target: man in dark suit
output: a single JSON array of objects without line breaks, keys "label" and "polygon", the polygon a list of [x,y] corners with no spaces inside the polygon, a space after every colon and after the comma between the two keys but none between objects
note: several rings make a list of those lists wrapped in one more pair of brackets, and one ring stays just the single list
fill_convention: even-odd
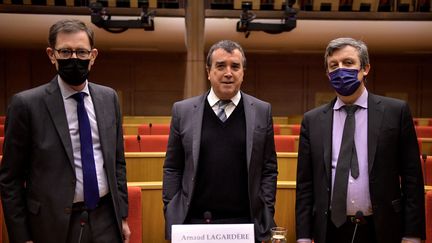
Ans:
[{"label": "man in dark suit", "polygon": [[[126,219],[128,209],[126,175],[121,118],[118,100],[115,91],[110,88],[88,82],[87,77],[98,53],[94,47],[92,31],[83,22],[76,20],[60,20],[51,27],[49,33],[49,46],[45,51],[59,73],[51,82],[32,89],[21,92],[13,96],[7,112],[3,160],[0,169],[1,198],[10,242],[15,243],[31,242],[38,243],[81,242],[129,242],[130,231]],[[87,117],[87,123],[81,121],[82,117]]]},{"label": "man in dark suit", "polygon": [[[325,54],[325,64],[328,77],[337,97],[329,103],[305,113],[301,127],[297,171],[296,224],[297,242],[309,242],[313,238],[315,243],[337,243],[341,242],[382,243],[418,242],[425,237],[424,191],[418,145],[412,118],[407,102],[399,100],[375,95],[367,91],[365,78],[370,69],[367,47],[363,42],[349,38],[341,38],[330,41]],[[351,141],[348,135],[349,127],[355,128],[351,131]]]},{"label": "man in dark suit", "polygon": [[277,173],[277,168],[272,117],[270,104],[257,99],[240,91],[246,60],[241,46],[233,41],[223,40],[213,45],[209,50],[206,67],[211,86],[211,90],[202,95],[177,102],[173,106],[171,127],[164,167],[163,188],[163,198],[166,227],[166,238],[171,239],[171,225],[176,224],[184,224],[205,223],[207,219],[212,223],[253,223],[255,227],[255,238],[260,241],[268,239],[271,227],[275,226],[274,213]]}]

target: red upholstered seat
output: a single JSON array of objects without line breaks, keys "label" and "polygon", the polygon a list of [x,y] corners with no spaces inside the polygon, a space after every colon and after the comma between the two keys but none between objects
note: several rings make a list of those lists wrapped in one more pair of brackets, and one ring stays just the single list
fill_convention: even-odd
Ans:
[{"label": "red upholstered seat", "polygon": [[138,140],[138,136],[136,135],[124,135],[124,148],[125,152],[140,152],[140,145]]},{"label": "red upholstered seat", "polygon": [[432,138],[432,126],[415,126],[415,130],[416,130],[417,137],[422,138]]},{"label": "red upholstered seat", "polygon": [[169,135],[170,128],[170,124],[155,124],[149,123],[151,124],[143,124],[139,126],[138,127],[138,134],[141,135]]},{"label": "red upholstered seat", "polygon": [[170,129],[170,124],[151,124],[151,123],[149,124],[150,128],[150,135],[169,135]]},{"label": "red upholstered seat", "polygon": [[140,146],[141,152],[166,152],[168,141],[168,136],[170,135],[140,135]]},{"label": "red upholstered seat", "polygon": [[291,130],[291,135],[300,135],[300,131],[301,125],[299,124],[294,124],[296,125],[292,125]]},{"label": "red upholstered seat", "polygon": [[142,124],[138,126],[138,134],[141,135],[149,135],[151,134],[149,124]]},{"label": "red upholstered seat", "polygon": [[425,180],[425,185],[432,186],[432,156],[427,156],[426,160],[423,159],[425,158],[421,158],[421,163],[423,172],[424,182]]},{"label": "red upholstered seat", "polygon": [[0,137],[4,137],[4,125],[1,124],[0,127]]},{"label": "red upholstered seat", "polygon": [[296,136],[288,135],[276,135],[274,136],[275,144],[275,148],[276,152],[296,152],[295,145],[295,140]]},{"label": "red upholstered seat", "polygon": [[426,243],[432,243],[432,191],[428,191],[425,196],[426,198],[425,207],[426,205]]},{"label": "red upholstered seat", "polygon": [[6,119],[6,117],[4,116],[0,116],[0,124],[4,124]]},{"label": "red upholstered seat", "polygon": [[281,135],[281,129],[280,124],[274,124],[273,127],[274,131],[274,135]]},{"label": "red upholstered seat", "polygon": [[3,149],[4,137],[0,137],[0,155],[3,155]]},{"label": "red upholstered seat", "polygon": [[131,234],[130,243],[142,243],[142,206],[141,189],[140,187],[128,186],[128,219],[127,219],[129,227],[131,231]]}]

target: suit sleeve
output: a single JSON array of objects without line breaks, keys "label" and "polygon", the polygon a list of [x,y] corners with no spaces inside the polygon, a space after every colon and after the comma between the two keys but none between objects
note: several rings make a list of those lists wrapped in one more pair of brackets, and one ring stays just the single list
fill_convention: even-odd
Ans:
[{"label": "suit sleeve", "polygon": [[402,110],[401,127],[401,137],[399,141],[401,163],[399,167],[401,180],[402,198],[404,207],[403,211],[404,225],[404,236],[409,237],[417,237],[425,239],[425,213],[424,190],[424,183],[422,173],[421,165],[419,162],[420,157],[418,144],[412,117],[407,103],[405,102]]},{"label": "suit sleeve", "polygon": [[267,123],[268,123],[267,130],[267,136],[264,156],[265,154],[264,168],[263,166],[261,181],[261,191],[268,207],[273,216],[275,212],[276,189],[277,187],[277,179],[278,171],[274,140],[274,133],[272,117],[271,108],[269,104],[268,110]]},{"label": "suit sleeve", "polygon": [[24,101],[19,95],[13,97],[7,113],[5,132],[4,150],[3,157],[0,169],[0,187],[4,216],[11,242],[24,242],[31,239],[28,225],[26,201],[25,198],[25,183],[28,176],[30,164],[30,157],[32,153],[31,144],[30,116],[26,105]]},{"label": "suit sleeve", "polygon": [[177,107],[175,103],[172,110],[172,118],[170,128],[170,132],[167,149],[166,156],[164,163],[163,170],[163,193],[164,213],[166,210],[167,205],[178,191],[181,189],[185,160],[184,155],[184,151],[179,130],[180,128],[180,118],[177,112]]},{"label": "suit sleeve", "polygon": [[114,91],[114,102],[116,114],[116,125],[117,123],[116,130],[117,137],[116,146],[116,170],[117,184],[119,196],[119,204],[120,214],[123,219],[128,217],[128,199],[127,188],[126,167],[126,163],[124,153],[124,147],[122,125],[122,116],[120,110],[117,94]]},{"label": "suit sleeve", "polygon": [[310,144],[309,130],[308,126],[307,117],[306,114],[301,124],[301,129],[300,133],[298,157],[296,183],[296,233],[297,239],[307,238],[308,239],[312,238],[312,234],[313,196],[313,178],[311,157]]}]

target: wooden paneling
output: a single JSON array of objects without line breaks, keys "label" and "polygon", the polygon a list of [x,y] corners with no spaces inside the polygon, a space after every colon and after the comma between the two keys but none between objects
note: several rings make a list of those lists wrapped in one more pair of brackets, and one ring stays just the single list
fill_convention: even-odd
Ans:
[{"label": "wooden paneling", "polygon": [[[173,102],[183,99],[184,92],[186,61],[186,53],[138,52],[126,52],[101,50],[90,75],[91,81],[114,88],[120,95],[123,115],[136,116],[170,116]],[[248,53],[246,49],[247,65],[242,90],[248,93],[271,103],[274,116],[284,116],[301,115],[306,111],[333,98],[334,94],[325,73],[322,54],[272,54]],[[378,94],[402,97],[407,97],[410,106],[414,117],[432,117],[432,65],[430,55],[409,54],[394,56],[371,56],[371,71],[368,77],[367,90]],[[45,49],[39,50],[15,50],[1,49],[0,66],[0,87],[5,88],[0,93],[0,114],[5,113],[8,99],[15,93],[49,81],[55,74],[55,69],[46,56]]]}]

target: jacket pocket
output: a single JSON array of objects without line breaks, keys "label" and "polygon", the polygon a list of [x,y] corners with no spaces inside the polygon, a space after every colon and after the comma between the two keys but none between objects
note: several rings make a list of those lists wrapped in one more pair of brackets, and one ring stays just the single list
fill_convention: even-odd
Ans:
[{"label": "jacket pocket", "polygon": [[27,207],[29,212],[35,215],[37,215],[39,212],[40,206],[40,202],[30,199],[27,199]]}]

